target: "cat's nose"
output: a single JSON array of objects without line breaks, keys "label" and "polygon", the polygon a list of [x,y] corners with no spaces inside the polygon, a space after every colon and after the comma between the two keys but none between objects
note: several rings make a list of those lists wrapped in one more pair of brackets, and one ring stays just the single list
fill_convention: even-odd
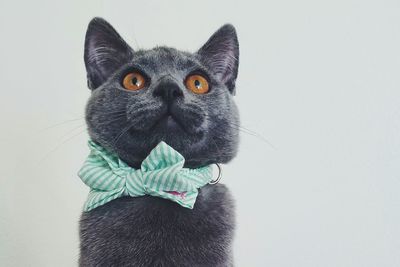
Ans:
[{"label": "cat's nose", "polygon": [[171,104],[179,98],[183,96],[183,92],[179,86],[179,85],[174,82],[175,81],[168,80],[164,80],[166,81],[161,81],[153,91],[153,95],[156,97],[161,97],[167,104]]}]

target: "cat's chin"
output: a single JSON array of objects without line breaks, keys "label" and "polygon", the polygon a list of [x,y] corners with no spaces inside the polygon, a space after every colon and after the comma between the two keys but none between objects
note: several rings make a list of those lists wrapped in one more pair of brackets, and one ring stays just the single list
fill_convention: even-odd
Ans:
[{"label": "cat's chin", "polygon": [[183,155],[186,161],[185,166],[193,168],[203,166],[205,165],[204,158],[198,159],[193,157],[192,153],[195,151],[199,151],[205,144],[204,133],[199,133],[195,135],[191,134],[188,134],[179,128],[172,131],[170,127],[179,127],[175,125],[168,126],[169,122],[163,122],[166,124],[161,127],[166,127],[165,132],[159,130],[152,133],[145,133],[131,132],[125,136],[124,140],[119,142],[119,145],[112,150],[117,153],[121,158],[125,162],[132,167],[139,168],[143,160],[147,157],[150,152],[159,142],[163,141]]}]

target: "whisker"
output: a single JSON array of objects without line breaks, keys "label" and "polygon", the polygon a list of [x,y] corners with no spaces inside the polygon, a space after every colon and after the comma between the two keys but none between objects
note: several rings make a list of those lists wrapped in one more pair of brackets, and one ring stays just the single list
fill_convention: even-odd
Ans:
[{"label": "whisker", "polygon": [[[233,129],[237,130],[241,132],[252,136],[257,138],[270,146],[271,148],[276,149],[276,148],[267,138],[260,134],[256,132],[243,127],[242,125],[236,124],[232,122],[228,122],[227,125]],[[205,117],[206,120],[213,122],[210,117]]]},{"label": "whisker", "polygon": [[215,146],[217,150],[217,154],[218,152],[217,156],[222,156],[223,155],[222,152],[218,146],[216,142],[212,137],[211,140]]},{"label": "whisker", "polygon": [[56,127],[59,126],[72,122],[73,122],[84,119],[84,116],[81,117],[73,119],[71,119],[58,123],[49,126],[39,130],[37,133],[41,133],[45,131]]},{"label": "whisker", "polygon": [[82,130],[70,137],[66,139],[61,143],[57,145],[52,149],[45,154],[37,163],[37,165],[39,165],[52,154],[55,152],[63,145],[67,142],[71,140],[81,134],[85,132],[86,129],[84,129]]},{"label": "whisker", "polygon": [[133,123],[127,126],[122,130],[121,131],[114,139],[112,143],[113,145],[111,146],[116,146],[121,137],[132,128],[135,124],[136,123]]},{"label": "whisker", "polygon": [[125,114],[126,112],[126,110],[124,109],[112,111],[109,111],[105,112],[104,110],[96,109],[92,109],[89,111],[94,111],[100,113],[101,115],[105,115],[120,114]]},{"label": "whisker", "polygon": [[113,117],[110,117],[113,119],[109,120],[102,120],[97,123],[103,125],[105,124],[109,124],[114,122],[119,121],[122,119],[126,118],[125,114],[121,114]]},{"label": "whisker", "polygon": [[79,125],[70,130],[60,137],[60,139],[62,139],[67,136],[71,133],[78,129],[82,128],[80,127],[85,127],[86,125],[87,124],[83,124]]}]

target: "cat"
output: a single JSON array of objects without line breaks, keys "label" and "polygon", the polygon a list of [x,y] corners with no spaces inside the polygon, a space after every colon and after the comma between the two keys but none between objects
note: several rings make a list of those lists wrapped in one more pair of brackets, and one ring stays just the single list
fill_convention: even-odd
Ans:
[{"label": "cat", "polygon": [[[86,120],[90,139],[115,154],[132,168],[139,168],[142,161],[160,141],[164,141],[184,156],[186,168],[196,168],[216,163],[227,163],[237,154],[239,135],[238,129],[239,121],[238,109],[233,99],[238,71],[239,46],[235,28],[230,23],[223,26],[213,34],[205,44],[194,54],[163,46],[151,49],[134,51],[122,38],[108,22],[101,18],[95,18],[90,21],[86,34],[84,54],[88,86],[91,92],[86,108]],[[235,225],[234,202],[228,188],[224,184],[208,185],[201,188],[193,209],[188,209],[168,200],[152,196],[132,197],[121,197],[82,214],[80,222],[80,266],[233,266],[233,243]]]}]

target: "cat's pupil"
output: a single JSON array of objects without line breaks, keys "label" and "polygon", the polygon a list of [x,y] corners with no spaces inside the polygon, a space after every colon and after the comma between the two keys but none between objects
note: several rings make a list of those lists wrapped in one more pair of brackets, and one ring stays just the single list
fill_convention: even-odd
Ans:
[{"label": "cat's pupil", "polygon": [[194,83],[194,84],[196,88],[200,88],[201,86],[201,82],[199,80],[195,80]]},{"label": "cat's pupil", "polygon": [[132,80],[132,84],[139,86],[138,85],[138,81],[137,77],[133,77]]}]

